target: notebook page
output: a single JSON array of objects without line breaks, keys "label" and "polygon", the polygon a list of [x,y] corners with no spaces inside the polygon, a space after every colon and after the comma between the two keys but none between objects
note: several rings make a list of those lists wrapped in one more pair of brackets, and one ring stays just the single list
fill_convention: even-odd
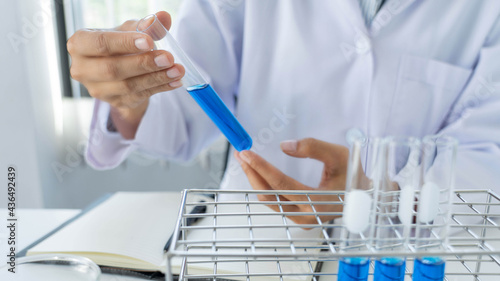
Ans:
[{"label": "notebook page", "polygon": [[115,194],[107,200],[33,248],[28,252],[32,254],[38,252],[77,252],[81,253],[92,252],[126,256],[145,261],[159,267],[163,260],[163,247],[174,229],[181,198],[181,192],[153,192],[149,193],[123,192]]}]

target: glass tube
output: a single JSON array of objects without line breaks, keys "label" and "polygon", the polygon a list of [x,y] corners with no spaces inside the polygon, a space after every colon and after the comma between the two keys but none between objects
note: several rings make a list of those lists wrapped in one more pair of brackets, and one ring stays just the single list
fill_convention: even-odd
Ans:
[{"label": "glass tube", "polygon": [[[346,254],[353,255],[357,252],[362,251],[367,251],[373,237],[374,201],[376,197],[377,186],[380,181],[377,177],[379,173],[378,166],[381,138],[359,138],[353,141],[352,147],[350,152],[346,182],[346,186],[345,201],[342,220],[343,224],[341,235],[340,251]],[[338,281],[358,281],[367,280],[368,276],[370,258],[361,256],[347,256],[340,259],[339,264]]]},{"label": "glass tube", "polygon": [[[415,191],[419,185],[420,151],[420,140],[410,137],[389,137],[384,140],[382,148],[381,159],[381,170],[380,183],[375,207],[376,217],[374,246],[377,251],[386,251],[401,252],[406,248],[409,241],[411,226],[413,221],[415,205]],[[395,255],[380,258],[375,261],[374,281],[403,281],[405,277],[406,258]]]},{"label": "glass tube", "polygon": [[252,147],[252,139],[220,98],[213,88],[201,74],[167,29],[161,23],[155,14],[146,17],[140,20],[137,26],[137,31],[148,35],[154,40],[156,49],[169,51],[173,56],[175,61],[185,67],[185,75],[182,79],[183,86],[204,111],[211,119],[225,136],[228,140],[238,151],[247,150]]},{"label": "glass tube", "polygon": [[451,195],[453,191],[455,177],[454,173],[455,167],[457,147],[458,143],[456,139],[444,136],[428,136],[423,139],[422,149],[423,151],[421,170],[421,179],[422,185],[418,194],[418,207],[415,245],[418,252],[429,252],[424,257],[418,258],[414,261],[413,280],[418,281],[439,281],[444,279],[445,273],[445,259],[431,253],[445,250],[451,217]]}]

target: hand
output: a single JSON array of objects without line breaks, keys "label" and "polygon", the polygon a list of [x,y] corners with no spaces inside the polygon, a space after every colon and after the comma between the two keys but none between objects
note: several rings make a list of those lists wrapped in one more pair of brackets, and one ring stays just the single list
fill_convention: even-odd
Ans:
[{"label": "hand", "polygon": [[[180,80],[185,72],[183,66],[174,63],[174,58],[169,52],[162,50],[155,50],[151,51],[154,47],[154,43],[151,37],[136,31],[137,20],[130,20],[113,30],[105,30],[85,29],[79,30],[67,41],[67,48],[72,60],[70,72],[73,79],[81,82],[88,90],[91,96],[108,103],[112,106],[111,115],[116,127],[124,137],[130,139],[134,137],[138,126],[147,108],[149,97],[157,93],[171,90],[182,86]],[[171,22],[170,14],[158,11],[157,16],[166,28],[170,28]]]},{"label": "hand", "polygon": [[[248,178],[250,183],[255,190],[345,190],[345,185],[349,153],[348,148],[343,146],[329,143],[311,138],[308,138],[297,141],[286,141],[281,143],[281,148],[283,152],[292,157],[305,158],[312,158],[320,161],[324,163],[321,181],[318,188],[309,187],[286,175],[254,152],[250,151],[235,152],[235,156]],[[297,204],[293,205],[282,205],[283,212],[312,212],[312,207],[308,204]],[[313,206],[317,212],[342,212],[342,205],[321,205],[317,204]],[[299,224],[314,224],[318,223],[316,217],[312,216],[289,216],[290,219]],[[306,195],[280,195],[279,201],[309,201]],[[314,201],[340,201],[335,195],[328,196],[320,195],[313,195],[309,197]],[[276,201],[275,195],[258,195],[259,200],[264,201]],[[336,218],[333,216],[320,216],[321,221],[326,221]],[[270,205],[268,206],[279,213],[279,205]]]}]

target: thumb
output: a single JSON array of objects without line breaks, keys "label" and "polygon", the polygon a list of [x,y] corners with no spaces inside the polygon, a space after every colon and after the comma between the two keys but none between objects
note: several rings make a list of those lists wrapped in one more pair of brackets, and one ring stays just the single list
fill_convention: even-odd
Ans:
[{"label": "thumb", "polygon": [[161,11],[156,13],[157,18],[158,18],[164,27],[168,30],[170,30],[171,24],[171,18],[170,14],[164,11]]},{"label": "thumb", "polygon": [[[121,25],[115,28],[115,30],[120,31],[136,31],[139,20],[128,20]],[[158,19],[167,30],[169,30],[171,26],[171,18],[170,14],[164,11],[161,11],[156,13],[156,15]],[[151,22],[147,22],[144,24],[148,25],[152,23],[152,17],[150,21]]]},{"label": "thumb", "polygon": [[324,163],[329,166],[343,161],[347,161],[349,152],[347,147],[340,145],[334,144],[312,138],[307,138],[299,140],[290,140],[281,142],[280,146],[283,152],[290,156],[300,158],[310,158],[318,160]]}]

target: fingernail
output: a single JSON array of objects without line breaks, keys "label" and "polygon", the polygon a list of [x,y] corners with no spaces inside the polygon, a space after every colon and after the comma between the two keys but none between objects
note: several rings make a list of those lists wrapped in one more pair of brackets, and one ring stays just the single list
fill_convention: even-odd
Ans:
[{"label": "fingernail", "polygon": [[155,64],[159,67],[169,67],[171,64],[166,55],[160,55],[154,58],[154,60]]},{"label": "fingernail", "polygon": [[286,141],[282,141],[280,144],[281,149],[286,152],[296,152],[297,148],[298,141],[296,140],[288,140]]},{"label": "fingernail", "polygon": [[238,152],[235,152],[234,154],[237,161],[240,165],[244,162],[243,161],[240,157]]},{"label": "fingernail", "polygon": [[175,78],[179,76],[180,76],[180,72],[177,68],[173,68],[167,71],[167,76],[170,78]]},{"label": "fingernail", "polygon": [[149,50],[150,48],[146,40],[147,39],[141,38],[135,40],[135,45],[138,49],[143,50]]},{"label": "fingernail", "polygon": [[244,161],[249,164],[250,164],[250,160],[248,154],[247,156],[248,152],[249,151],[243,151],[239,153],[239,155],[243,161]]},{"label": "fingernail", "polygon": [[179,80],[175,81],[174,81],[170,83],[169,82],[169,86],[173,88],[177,88],[181,86],[182,86],[182,82]]}]

